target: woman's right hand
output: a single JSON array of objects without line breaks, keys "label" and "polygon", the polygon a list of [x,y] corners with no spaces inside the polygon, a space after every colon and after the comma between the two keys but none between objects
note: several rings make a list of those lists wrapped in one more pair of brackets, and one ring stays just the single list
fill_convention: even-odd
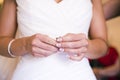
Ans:
[{"label": "woman's right hand", "polygon": [[58,51],[58,49],[59,48],[55,47],[56,43],[56,41],[48,36],[43,34],[35,34],[35,35],[28,37],[27,38],[25,42],[26,42],[25,48],[27,51],[29,53],[36,57],[46,57],[51,55]]}]

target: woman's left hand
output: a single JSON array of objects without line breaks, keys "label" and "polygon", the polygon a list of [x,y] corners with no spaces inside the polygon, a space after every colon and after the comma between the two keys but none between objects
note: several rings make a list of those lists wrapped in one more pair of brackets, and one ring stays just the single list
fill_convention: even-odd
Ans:
[{"label": "woman's left hand", "polygon": [[70,59],[72,60],[79,61],[84,57],[85,57],[85,54],[88,53],[88,41],[85,34],[80,33],[78,34],[69,33],[67,34],[62,37],[60,37],[56,39],[58,43],[55,45],[60,49],[58,50],[63,51],[67,53],[68,53]]}]

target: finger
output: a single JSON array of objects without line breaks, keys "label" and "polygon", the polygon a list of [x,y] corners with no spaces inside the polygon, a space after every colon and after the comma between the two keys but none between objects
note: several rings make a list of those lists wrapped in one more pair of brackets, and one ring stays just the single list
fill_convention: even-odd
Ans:
[{"label": "finger", "polygon": [[39,40],[50,45],[56,46],[54,45],[56,45],[56,41],[48,36],[46,35],[41,34],[37,34],[36,37],[40,39]]},{"label": "finger", "polygon": [[42,49],[37,47],[33,47],[32,50],[32,52],[33,56],[35,52],[36,53],[47,57],[48,56],[54,54],[55,52],[50,51]]},{"label": "finger", "polygon": [[64,52],[69,53],[67,54],[72,53],[76,53],[80,54],[83,53],[87,53],[87,48],[86,47],[80,47],[82,48],[72,49],[68,48],[70,49],[66,48],[61,48],[64,49]]},{"label": "finger", "polygon": [[86,39],[86,35],[82,33],[77,34],[69,33],[70,34],[66,34],[66,35],[62,37],[62,41],[66,41],[64,42],[68,41],[66,42],[71,41],[75,41],[83,39]]},{"label": "finger", "polygon": [[62,37],[60,36],[61,37],[57,37],[56,40],[58,42],[62,42]]},{"label": "finger", "polygon": [[56,46],[60,48],[60,47],[65,48],[76,48],[88,46],[88,41],[84,39],[85,40],[81,40],[72,42],[65,42],[57,43]]},{"label": "finger", "polygon": [[34,58],[35,57],[39,57],[43,58],[47,56],[41,55],[43,54],[33,53]]},{"label": "finger", "polygon": [[70,56],[69,58],[72,60],[77,61],[81,61],[85,56],[85,54],[83,52],[81,55],[77,56]]},{"label": "finger", "polygon": [[58,48],[54,46],[41,42],[39,39],[35,39],[34,41],[33,39],[32,45],[43,49],[45,50],[52,51],[54,52],[58,50]]}]

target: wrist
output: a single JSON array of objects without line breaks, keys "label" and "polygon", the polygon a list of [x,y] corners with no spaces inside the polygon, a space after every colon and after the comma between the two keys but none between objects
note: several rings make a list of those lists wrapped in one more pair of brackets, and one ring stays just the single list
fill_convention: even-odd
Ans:
[{"label": "wrist", "polygon": [[8,44],[8,48],[7,51],[8,49],[8,54],[12,57],[16,57],[13,53],[11,49],[11,47],[12,43],[16,40],[14,39],[12,39]]}]

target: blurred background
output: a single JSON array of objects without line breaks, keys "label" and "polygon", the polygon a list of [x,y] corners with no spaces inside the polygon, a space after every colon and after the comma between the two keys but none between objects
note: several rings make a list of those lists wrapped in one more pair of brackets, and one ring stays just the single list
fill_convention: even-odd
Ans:
[{"label": "blurred background", "polygon": [[[108,41],[109,45],[114,47],[117,51],[119,54],[120,56],[120,17],[116,17],[116,18],[111,19],[107,21],[106,20],[108,31]],[[4,57],[2,56],[0,56],[0,80],[10,80],[10,78],[14,69],[15,68],[18,61],[18,58],[13,59]],[[0,0],[0,9],[2,6],[3,0]],[[108,1],[109,0],[103,0],[103,4]]]},{"label": "blurred background", "polygon": [[2,4],[3,0],[0,0],[0,4]]},{"label": "blurred background", "polygon": [[0,8],[1,8],[3,1],[4,0],[0,0]]}]

